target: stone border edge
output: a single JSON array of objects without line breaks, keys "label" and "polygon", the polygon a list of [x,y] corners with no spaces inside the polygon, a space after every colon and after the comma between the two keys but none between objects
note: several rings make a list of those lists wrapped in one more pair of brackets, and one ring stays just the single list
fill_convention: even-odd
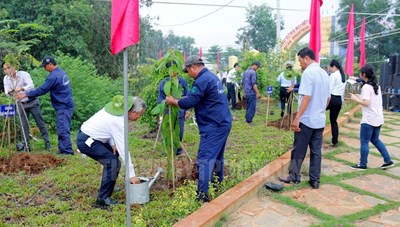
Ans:
[{"label": "stone border edge", "polygon": [[[228,215],[244,204],[251,198],[253,198],[262,187],[268,179],[273,178],[285,172],[285,168],[290,164],[290,152],[286,152],[281,156],[265,166],[255,173],[210,202],[206,204],[196,211],[172,226],[177,227],[184,227],[207,226],[214,226],[224,215]],[[355,113],[361,109],[361,105],[358,105],[343,116],[337,119],[339,126],[348,121],[349,117],[352,117]],[[324,130],[323,136],[327,135],[331,133],[330,125],[327,125]]]}]

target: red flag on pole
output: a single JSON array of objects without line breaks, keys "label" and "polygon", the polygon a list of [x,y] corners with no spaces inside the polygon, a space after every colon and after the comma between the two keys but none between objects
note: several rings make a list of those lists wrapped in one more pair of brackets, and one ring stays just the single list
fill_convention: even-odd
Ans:
[{"label": "red flag on pole", "polygon": [[185,62],[186,60],[186,52],[184,50],[183,56]]},{"label": "red flag on pole", "polygon": [[118,53],[128,46],[139,43],[140,30],[139,7],[139,0],[112,0],[111,30],[111,52],[113,55]]},{"label": "red flag on pole", "polygon": [[158,57],[160,60],[163,56],[162,51],[160,49],[158,56]]},{"label": "red flag on pole", "polygon": [[203,53],[202,52],[202,48],[200,46],[199,57],[202,58]]},{"label": "red flag on pole", "polygon": [[221,69],[220,68],[220,51],[217,52],[216,60],[217,66],[217,70]]},{"label": "red flag on pole", "polygon": [[348,22],[347,26],[348,40],[346,58],[345,73],[350,76],[353,76],[354,53],[354,29],[355,25],[354,10],[354,6],[352,3]]},{"label": "red flag on pole", "polygon": [[310,30],[310,35],[309,46],[314,52],[316,59],[317,62],[319,62],[319,54],[321,47],[321,38],[320,17],[320,8],[323,3],[323,0],[312,0],[311,4],[311,8],[310,12],[309,21],[311,27]]},{"label": "red flag on pole", "polygon": [[365,43],[365,34],[366,18],[364,17],[362,21],[362,24],[360,32],[360,69],[365,65],[366,61]]}]

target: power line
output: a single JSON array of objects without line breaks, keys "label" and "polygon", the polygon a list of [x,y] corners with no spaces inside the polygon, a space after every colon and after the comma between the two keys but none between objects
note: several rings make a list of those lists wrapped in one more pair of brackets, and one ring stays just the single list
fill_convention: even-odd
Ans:
[{"label": "power line", "polygon": [[[152,1],[152,3],[162,4],[181,5],[198,6],[217,7],[223,7],[221,6],[228,8],[241,8],[245,9],[249,7],[248,6],[236,5],[225,5],[215,4],[197,3],[191,3],[173,2],[166,2]],[[279,10],[288,11],[310,11],[308,10],[298,9],[280,8],[279,9]],[[276,10],[277,8],[270,7],[271,9]]]},{"label": "power line", "polygon": [[[391,7],[395,7],[400,4],[400,2],[397,3],[392,6],[390,6],[376,13],[378,13],[378,14],[383,12],[387,10],[393,8]],[[346,35],[346,33],[343,33],[339,35],[328,40],[328,41],[332,42],[338,38],[342,36]],[[380,16],[376,18],[375,19],[370,21],[369,19],[366,23],[367,24],[377,20],[381,17],[382,17],[384,16]],[[367,17],[366,16],[366,20],[371,17],[375,15],[371,15]],[[360,25],[356,27],[354,28],[357,29],[361,27],[361,25]],[[387,16],[387,14],[384,14],[382,15]],[[342,13],[344,13],[343,11]],[[348,14],[350,14],[349,12]]]},{"label": "power line", "polygon": [[[230,4],[235,0],[233,0],[224,5],[216,4],[196,3],[192,3],[172,2],[166,2],[152,1],[152,3],[161,4],[180,5],[196,6],[219,7],[218,9],[193,20],[186,22],[178,24],[166,25],[160,25],[160,24],[157,26],[165,27],[169,27],[180,26],[188,24],[197,21],[215,13],[220,10],[224,8],[230,7],[235,8],[242,8],[246,9],[248,8],[247,6],[231,5]],[[279,8],[279,10],[286,11],[308,11],[310,10],[293,9]],[[272,10],[276,10],[278,8],[274,8],[270,7]]]},{"label": "power line", "polygon": [[235,0],[232,0],[227,3],[228,4],[222,5],[217,9],[211,12],[200,17],[190,21],[178,24],[168,25],[158,25],[161,26],[171,27],[174,26],[180,26],[195,22],[196,21],[197,21],[206,17],[213,14],[227,6]]}]

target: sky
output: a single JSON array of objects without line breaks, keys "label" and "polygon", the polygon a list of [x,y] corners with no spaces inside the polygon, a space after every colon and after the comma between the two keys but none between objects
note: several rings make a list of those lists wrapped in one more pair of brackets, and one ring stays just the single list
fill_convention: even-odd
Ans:
[{"label": "sky", "polygon": [[[224,49],[228,46],[238,48],[239,46],[235,43],[238,30],[246,25],[246,9],[239,7],[231,7],[188,5],[190,4],[207,4],[237,6],[247,7],[249,4],[256,5],[266,4],[273,9],[273,15],[276,15],[277,0],[179,0],[153,0],[154,4],[150,7],[142,7],[139,12],[142,17],[148,15],[152,17],[158,17],[160,20],[154,20],[153,28],[162,30],[163,34],[166,35],[171,31],[176,35],[193,37],[196,43],[195,46],[201,48],[205,51],[210,47],[214,45],[218,45]],[[281,32],[281,41],[294,28],[309,17],[309,13],[311,0],[280,0],[280,11],[281,17],[284,21],[284,28]],[[338,7],[338,0],[324,0],[321,9],[322,16],[334,14]],[[303,39],[302,41],[308,42],[308,35]],[[164,4],[160,2],[175,3],[173,4]]]}]

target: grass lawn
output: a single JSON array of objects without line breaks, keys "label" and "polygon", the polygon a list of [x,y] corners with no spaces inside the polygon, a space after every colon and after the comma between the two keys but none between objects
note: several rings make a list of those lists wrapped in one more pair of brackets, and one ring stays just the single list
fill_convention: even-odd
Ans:
[{"label": "grass lawn", "polygon": [[[47,169],[39,174],[30,175],[25,172],[16,172],[5,174],[0,173],[0,216],[0,226],[124,226],[126,217],[125,204],[120,204],[106,210],[91,207],[96,199],[101,177],[102,166],[90,158],[83,159],[79,154],[72,157],[66,157],[64,164],[54,168]],[[216,192],[211,188],[211,197],[216,197],[235,185],[290,149],[293,138],[293,132],[280,130],[274,127],[265,127],[267,103],[259,101],[257,112],[254,120],[255,126],[248,126],[245,122],[245,110],[238,110],[233,113],[233,126],[228,141],[225,153],[226,176],[221,191]],[[174,191],[165,187],[166,182],[162,177],[150,191],[150,202],[143,205],[131,205],[131,221],[133,226],[170,226],[199,208],[201,204],[195,201],[197,181],[187,180]],[[153,151],[155,136],[148,136],[148,128],[134,123],[129,138],[129,146],[137,175],[149,177],[154,174],[158,166],[166,167],[166,156],[163,152],[160,141]],[[184,145],[192,158],[196,157],[199,138],[197,127],[188,121],[185,127]],[[272,102],[269,107],[275,114],[269,116],[268,121],[278,120],[280,111],[277,102]],[[36,149],[32,154],[52,154],[56,153],[56,148],[49,152],[44,151],[42,141],[35,142]],[[125,189],[113,193],[113,198],[122,202],[125,198]],[[123,178],[125,171],[122,167],[117,183],[118,188],[124,189]],[[0,153],[0,157],[8,157],[8,149],[3,149]],[[341,114],[351,109],[353,105],[345,105]],[[52,145],[56,147],[56,137],[52,134]],[[75,135],[72,136],[74,146]]]}]

